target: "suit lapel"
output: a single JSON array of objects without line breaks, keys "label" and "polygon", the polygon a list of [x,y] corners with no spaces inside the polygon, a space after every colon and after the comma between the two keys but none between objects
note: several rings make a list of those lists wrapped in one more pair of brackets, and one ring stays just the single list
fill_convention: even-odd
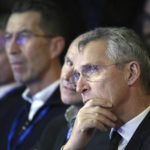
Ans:
[{"label": "suit lapel", "polygon": [[57,88],[54,92],[49,98],[46,103],[46,105],[52,104],[56,105],[54,104],[58,105],[63,104],[60,97],[60,91],[58,86]]},{"label": "suit lapel", "polygon": [[126,147],[125,150],[133,150],[131,149],[140,150],[144,150],[141,148],[144,143],[145,139],[149,136],[150,136],[149,132],[150,134],[150,112],[149,112],[142,122],[137,129],[129,142]]}]

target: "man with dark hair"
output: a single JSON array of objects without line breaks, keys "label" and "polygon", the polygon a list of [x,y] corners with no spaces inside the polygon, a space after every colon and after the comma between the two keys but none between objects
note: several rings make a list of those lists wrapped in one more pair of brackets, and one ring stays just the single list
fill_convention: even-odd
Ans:
[{"label": "man with dark hair", "polygon": [[[7,23],[5,35],[6,50],[13,73],[15,80],[20,83],[24,84],[27,88],[22,94],[22,96],[26,102],[26,105],[23,105],[19,110],[16,116],[12,116],[13,120],[10,125],[9,131],[3,131],[0,135],[4,137],[1,142],[2,148],[0,149],[15,150],[29,150],[37,141],[40,137],[47,123],[53,119],[57,115],[65,112],[66,106],[62,104],[60,100],[59,87],[58,88],[61,69],[61,65],[59,60],[59,56],[64,49],[65,45],[65,21],[63,18],[63,14],[60,9],[53,3],[49,2],[34,0],[28,1],[22,1],[15,5]],[[15,108],[15,104],[11,106]],[[3,136],[6,135],[7,139]],[[8,122],[4,122],[4,124]]]},{"label": "man with dark hair", "polygon": [[[11,68],[8,59],[5,49],[5,38],[4,40],[5,29],[8,17],[9,17],[9,14],[5,13],[0,15],[0,69],[1,67],[0,72],[0,133],[4,131],[8,130],[8,124],[11,123],[10,112],[9,114],[8,111],[11,112],[11,115],[16,115],[17,111],[24,103],[25,102],[17,99],[21,99],[21,93],[23,92],[24,88],[24,86],[21,86],[19,83],[15,82]],[[14,104],[15,102],[15,109],[11,107],[13,101]],[[3,139],[3,134],[0,138],[0,141],[2,137]],[[1,148],[1,146],[2,142],[0,145],[0,150]]]}]

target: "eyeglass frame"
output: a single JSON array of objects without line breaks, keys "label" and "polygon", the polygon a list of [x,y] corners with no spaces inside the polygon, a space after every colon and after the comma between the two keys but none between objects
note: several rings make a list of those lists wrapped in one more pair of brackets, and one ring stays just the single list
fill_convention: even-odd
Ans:
[{"label": "eyeglass frame", "polygon": [[[22,45],[26,44],[29,39],[35,37],[51,38],[56,37],[53,35],[49,35],[51,34],[46,35],[42,35],[34,33],[31,31],[26,29],[21,31],[20,31],[15,34],[15,41],[18,45]],[[11,42],[11,41],[13,38],[13,34],[8,34],[10,33],[5,32],[4,37],[5,41],[5,45],[9,44],[6,42]]]},{"label": "eyeglass frame", "polygon": [[[101,69],[101,71],[96,75],[99,75],[100,74],[103,68],[104,70],[105,67],[109,67],[115,65],[116,66],[120,64],[126,64],[124,63],[114,63],[110,64],[103,65],[91,64],[87,64],[82,66],[82,68],[81,73],[80,73],[75,70],[74,69],[73,76],[74,82],[76,85],[80,77],[80,74],[84,79],[84,80],[92,82],[98,81],[96,80],[92,80],[90,76],[92,75],[86,75],[86,73],[84,73],[85,71],[83,73],[83,68],[89,66],[87,67],[91,66],[93,69],[93,67],[97,67],[98,70],[98,68]],[[89,73],[91,73],[95,72],[93,71],[91,72]]]}]

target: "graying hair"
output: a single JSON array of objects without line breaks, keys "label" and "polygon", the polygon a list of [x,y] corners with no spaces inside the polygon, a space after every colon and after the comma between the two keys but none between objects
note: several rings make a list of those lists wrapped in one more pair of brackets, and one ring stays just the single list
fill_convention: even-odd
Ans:
[{"label": "graying hair", "polygon": [[81,40],[78,45],[79,49],[79,51],[82,51],[85,46],[89,43],[93,41],[101,40],[105,40],[107,44],[106,56],[113,61],[114,64],[120,69],[122,69],[126,63],[133,61],[137,61],[139,63],[141,71],[141,81],[143,82],[143,86],[146,90],[146,92],[150,94],[150,59],[148,50],[145,46],[143,42],[140,38],[133,30],[124,27],[118,28],[112,27],[100,28],[102,27],[98,28],[97,28],[88,33],[86,37]]}]

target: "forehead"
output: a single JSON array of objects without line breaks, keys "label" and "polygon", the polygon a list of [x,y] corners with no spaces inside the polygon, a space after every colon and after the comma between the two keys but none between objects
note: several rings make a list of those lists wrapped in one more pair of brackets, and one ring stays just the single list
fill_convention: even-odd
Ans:
[{"label": "forehead", "polygon": [[82,67],[83,66],[90,64],[101,65],[112,63],[112,59],[111,61],[106,55],[107,44],[106,41],[102,40],[96,40],[98,41],[93,41],[86,45],[81,52],[79,52],[78,58],[76,62],[78,62],[75,65],[75,70],[78,70],[79,71]]},{"label": "forehead", "polygon": [[34,11],[30,11],[26,12],[20,13],[15,13],[11,15],[8,21],[6,29],[7,32],[17,32],[25,29],[29,29],[33,31],[39,30],[39,28],[40,14],[38,12]]},{"label": "forehead", "polygon": [[108,62],[109,61],[111,61],[106,57],[107,43],[107,42],[103,40],[96,40],[98,41],[93,41],[86,45],[86,48],[85,46],[83,50],[80,54],[80,58],[79,58],[81,61],[83,65],[90,63],[97,64],[104,64]]},{"label": "forehead", "polygon": [[73,57],[75,58],[78,53],[78,49],[77,44],[73,42],[69,47],[67,52],[66,56]]}]

